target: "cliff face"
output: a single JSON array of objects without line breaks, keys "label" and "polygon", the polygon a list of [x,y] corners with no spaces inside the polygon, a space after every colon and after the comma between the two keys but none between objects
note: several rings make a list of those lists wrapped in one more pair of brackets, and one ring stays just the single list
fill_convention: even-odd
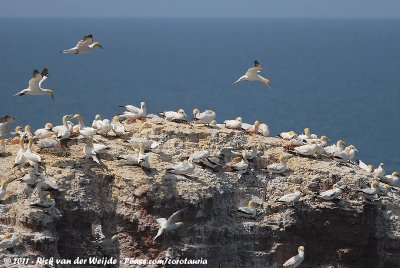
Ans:
[{"label": "cliff face", "polygon": [[[157,118],[146,120],[152,126],[137,133],[142,124],[138,122],[125,126],[139,137],[149,132],[149,139],[161,142],[161,148],[157,153],[149,152],[150,169],[126,165],[115,159],[117,155],[133,153],[132,146],[120,138],[95,136],[98,140],[110,147],[107,153],[101,155],[102,166],[82,156],[83,140],[71,145],[70,156],[60,157],[44,152],[40,153],[46,166],[47,174],[54,179],[60,190],[54,194],[57,208],[44,211],[28,206],[38,200],[35,191],[17,180],[8,185],[7,194],[0,209],[1,234],[14,226],[20,233],[20,240],[13,252],[3,250],[1,258],[14,256],[27,257],[35,261],[37,256],[69,259],[107,256],[123,260],[127,258],[163,259],[169,247],[175,258],[207,259],[208,267],[281,267],[286,260],[297,253],[297,246],[304,245],[306,257],[301,267],[400,267],[400,221],[399,196],[393,193],[373,203],[365,202],[353,189],[366,187],[373,178],[354,165],[343,166],[329,159],[314,159],[292,156],[288,162],[288,171],[283,175],[271,175],[264,171],[267,165],[276,162],[280,154],[287,154],[282,147],[283,141],[277,138],[248,135],[240,131],[207,128],[202,126],[171,123]],[[205,148],[215,151],[228,146],[239,148],[257,147],[260,153],[250,164],[249,172],[242,174],[226,171],[215,172],[197,165],[191,177],[170,174],[165,171],[174,163],[198,150]],[[153,241],[158,229],[156,218],[168,217],[176,211],[185,208],[180,218],[184,223],[184,227]],[[0,171],[7,179],[20,178],[23,173],[11,168],[19,145],[8,145],[8,150],[13,154],[0,159]],[[235,210],[240,206],[245,206],[252,195],[261,199],[260,212],[256,219],[242,218]],[[339,201],[323,202],[314,197],[314,193],[329,189],[337,182],[347,187]],[[299,186],[304,195],[296,205],[288,206],[276,203],[277,198],[294,191],[294,186]],[[93,234],[94,226],[100,224],[106,237],[102,243],[96,242]],[[117,232],[119,238],[114,242],[109,238]],[[136,267],[122,263],[117,267]]]}]

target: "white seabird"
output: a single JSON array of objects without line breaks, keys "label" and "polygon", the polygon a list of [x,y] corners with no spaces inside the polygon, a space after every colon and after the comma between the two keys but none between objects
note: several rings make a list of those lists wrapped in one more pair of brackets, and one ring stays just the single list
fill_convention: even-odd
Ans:
[{"label": "white seabird", "polygon": [[310,139],[316,139],[319,137],[315,134],[311,134],[311,132],[310,128],[305,128],[304,130],[304,134],[299,135],[299,138],[303,140],[307,140],[306,141]]},{"label": "white seabird", "polygon": [[50,123],[46,123],[44,128],[38,129],[34,132],[34,135],[35,139],[40,139],[49,138],[54,134],[53,129],[52,131],[53,125]]},{"label": "white seabird", "polygon": [[172,231],[179,228],[183,226],[185,224],[182,222],[176,222],[177,219],[183,210],[179,210],[171,215],[168,219],[164,218],[160,218],[156,219],[156,220],[159,225],[159,229],[156,236],[153,238],[153,242],[154,241],[160,236],[165,233]]},{"label": "white seabird", "polygon": [[236,210],[246,216],[251,218],[255,218],[257,216],[257,212],[256,203],[252,200],[251,200],[247,203],[249,204],[245,207],[240,207]]},{"label": "white seabird", "polygon": [[238,117],[234,120],[225,120],[224,123],[225,127],[229,129],[241,129],[242,127],[242,118],[240,117]]},{"label": "white seabird", "polygon": [[329,156],[334,156],[334,155],[339,153],[345,149],[345,144],[343,140],[338,140],[336,144],[329,146],[327,146],[323,149],[325,149],[325,153]]},{"label": "white seabird", "polygon": [[26,183],[26,184],[31,186],[35,185],[39,178],[39,174],[40,175],[35,169],[33,169],[23,177],[21,179],[22,182]]},{"label": "white seabird", "polygon": [[341,195],[343,191],[341,187],[340,187],[336,184],[334,184],[332,189],[319,193],[319,195],[317,195],[317,197],[324,200],[329,201],[336,199]]},{"label": "white seabird", "polygon": [[84,124],[82,116],[80,114],[76,114],[71,118],[76,119],[77,119],[79,123],[79,133],[85,137],[92,137],[97,133],[96,129],[92,128],[93,127],[88,127]]},{"label": "white seabird", "polygon": [[119,120],[119,116],[114,116],[112,121],[111,124],[112,128],[112,132],[117,136],[119,136],[127,134],[129,132],[126,132],[124,126]]},{"label": "white seabird", "polygon": [[268,125],[264,123],[261,123],[259,126],[259,131],[258,129],[259,134],[260,134],[265,137],[268,137],[270,135],[270,131]]},{"label": "white seabird", "polygon": [[193,164],[191,159],[187,160],[189,161],[182,161],[168,169],[167,168],[167,172],[179,175],[188,175],[192,174],[195,169],[195,167]]},{"label": "white seabird", "polygon": [[[67,142],[68,140],[71,136],[72,131],[67,121],[70,117],[70,115],[64,115],[62,121],[63,121],[63,125],[58,127],[57,130],[57,137],[60,141],[60,142],[62,149],[66,150],[67,148]],[[53,129],[54,131],[54,128]]]},{"label": "white seabird", "polygon": [[274,163],[270,165],[267,166],[267,168],[268,172],[276,174],[279,174],[284,173],[287,169],[287,159],[285,156],[281,155],[279,158],[279,163]]},{"label": "white seabird", "polygon": [[43,139],[35,142],[36,146],[40,149],[56,148],[56,147],[60,146],[60,141],[52,138],[46,138],[48,139]]},{"label": "white seabird", "polygon": [[105,145],[101,144],[94,144],[93,141],[93,137],[91,136],[89,136],[86,144],[83,149],[84,155],[88,157],[93,159],[96,163],[100,164],[100,162],[97,156],[97,155],[102,153],[109,148]]},{"label": "white seabird", "polygon": [[384,163],[380,163],[379,167],[374,170],[372,174],[373,174],[373,176],[380,178],[384,178],[385,174],[384,165]]},{"label": "white seabird", "polygon": [[259,134],[260,122],[257,120],[256,120],[253,125],[242,123],[242,129],[243,129],[249,134]]},{"label": "white seabird", "polygon": [[146,117],[147,113],[146,107],[146,103],[142,101],[140,105],[140,108],[137,107],[132,105],[118,106],[124,108],[128,111],[122,112],[124,113],[119,116],[128,120],[128,121],[133,120],[144,118]]},{"label": "white seabird", "polygon": [[41,158],[39,155],[32,152],[33,138],[34,137],[30,136],[28,146],[25,152],[25,157],[30,165],[30,166],[34,167],[35,170],[38,171],[39,166],[41,163]]},{"label": "white seabird", "polygon": [[183,109],[179,109],[178,112],[172,111],[170,111],[160,112],[161,117],[162,117],[169,121],[178,120],[186,120],[187,116],[184,110]]},{"label": "white seabird", "polygon": [[262,77],[262,76],[258,74],[263,70],[263,66],[256,60],[254,62],[254,67],[249,68],[246,73],[246,74],[241,77],[236,81],[233,83],[235,84],[242,81],[259,81],[266,85],[270,88],[271,87],[270,82],[267,78]]},{"label": "white seabird", "polygon": [[289,131],[287,132],[283,132],[278,135],[280,137],[285,140],[290,140],[294,138],[296,136],[297,136],[296,132],[294,131]]},{"label": "white seabird", "polygon": [[210,110],[205,110],[204,112],[200,112],[200,110],[196,108],[196,109],[193,110],[194,119],[194,123],[199,124],[203,124],[208,125],[216,118],[216,114],[214,111]]},{"label": "white seabird", "polygon": [[202,159],[206,157],[210,156],[210,151],[208,150],[202,150],[200,151],[196,151],[191,155],[189,159],[192,159],[193,161],[194,162],[198,162]]},{"label": "white seabird", "polygon": [[384,181],[394,187],[399,188],[400,186],[400,182],[399,173],[395,171],[394,173],[393,171],[391,175],[389,175],[385,176]]},{"label": "white seabird", "polygon": [[93,35],[91,34],[88,35],[83,37],[83,39],[78,42],[75,47],[65,50],[63,50],[62,54],[70,54],[87,53],[92,51],[93,49],[98,48],[103,48],[100,43],[101,42],[95,41],[94,43],[93,39]]},{"label": "white seabird", "polygon": [[283,267],[295,268],[300,266],[300,264],[304,261],[305,255],[305,250],[303,246],[300,246],[298,249],[298,255],[292,257],[286,261],[283,265]]},{"label": "white seabird", "polygon": [[108,119],[103,119],[102,121],[97,124],[97,134],[108,136],[106,135],[112,130],[112,126],[110,120]]},{"label": "white seabird", "polygon": [[358,160],[358,164],[361,169],[365,171],[369,174],[372,174],[374,170],[373,166],[370,164],[368,165],[363,162],[364,161]]},{"label": "white seabird", "polygon": [[276,201],[279,202],[287,204],[292,205],[300,200],[301,196],[301,192],[300,191],[297,191],[290,193],[283,196]]},{"label": "white seabird", "polygon": [[0,139],[9,139],[15,136],[9,131],[9,127],[15,120],[14,118],[8,115],[7,115],[0,117]]},{"label": "white seabird", "polygon": [[40,198],[39,202],[31,204],[30,203],[30,207],[32,207],[42,209],[47,209],[55,207],[55,201],[52,197],[50,193],[43,198]]},{"label": "white seabird", "polygon": [[372,181],[371,186],[370,188],[359,189],[355,189],[357,190],[355,191],[362,192],[365,198],[365,199],[369,200],[373,200],[376,194],[377,195],[379,191],[378,184],[378,182],[376,181]]},{"label": "white seabird", "polygon": [[319,148],[320,147],[316,144],[307,144],[305,145],[299,146],[294,148],[294,152],[300,155],[306,156],[310,156],[315,155]]},{"label": "white seabird", "polygon": [[29,82],[28,88],[21,91],[13,95],[13,96],[34,95],[50,95],[53,100],[54,100],[53,91],[52,89],[45,89],[41,87],[43,82],[48,78],[48,68],[46,67],[42,70],[41,74],[36,68],[33,72],[32,77]]},{"label": "white seabird", "polygon": [[19,145],[20,143],[20,148],[15,159],[14,163],[14,167],[17,166],[19,170],[23,169],[23,167],[27,160],[25,156],[24,140],[24,136],[22,134],[20,137]]}]

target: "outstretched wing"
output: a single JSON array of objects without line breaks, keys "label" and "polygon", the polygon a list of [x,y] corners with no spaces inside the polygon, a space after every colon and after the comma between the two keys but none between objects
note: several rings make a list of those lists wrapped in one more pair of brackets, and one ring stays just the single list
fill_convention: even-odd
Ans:
[{"label": "outstretched wing", "polygon": [[83,39],[78,42],[76,46],[78,48],[86,47],[93,42],[93,38],[92,34],[91,34],[84,36]]},{"label": "outstretched wing", "polygon": [[175,223],[178,218],[180,214],[183,210],[184,209],[180,210],[174,213],[168,218],[167,223],[170,224]]},{"label": "outstretched wing", "polygon": [[42,70],[41,74],[42,78],[39,83],[39,88],[40,88],[42,83],[48,78],[48,74],[49,75],[47,66]]}]

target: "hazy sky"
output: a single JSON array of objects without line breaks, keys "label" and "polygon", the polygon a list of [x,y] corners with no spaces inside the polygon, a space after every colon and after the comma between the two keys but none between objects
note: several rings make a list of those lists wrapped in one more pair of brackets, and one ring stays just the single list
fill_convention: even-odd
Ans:
[{"label": "hazy sky", "polygon": [[19,0],[0,0],[0,17],[307,17],[335,17],[358,18],[400,18],[400,0],[143,0],[139,1],[134,0]]}]

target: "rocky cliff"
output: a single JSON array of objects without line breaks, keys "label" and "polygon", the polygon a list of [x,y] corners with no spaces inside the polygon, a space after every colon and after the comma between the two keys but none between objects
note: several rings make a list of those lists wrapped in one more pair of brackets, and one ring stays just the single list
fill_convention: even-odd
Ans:
[{"label": "rocky cliff", "polygon": [[[173,258],[206,259],[207,265],[197,267],[281,267],[286,260],[297,253],[297,246],[305,246],[305,260],[300,267],[349,267],[353,268],[380,267],[400,267],[400,219],[399,195],[394,192],[373,202],[367,202],[353,189],[367,187],[373,178],[355,165],[342,165],[328,158],[317,159],[290,155],[283,149],[284,141],[278,138],[249,135],[242,131],[208,128],[203,126],[168,122],[156,117],[147,120],[148,128],[141,128],[143,123],[139,121],[125,126],[138,138],[148,133],[150,139],[161,143],[161,147],[155,152],[148,152],[150,167],[128,166],[116,160],[116,156],[133,152],[132,146],[121,138],[96,136],[98,141],[109,146],[110,150],[100,156],[102,165],[83,157],[83,139],[71,145],[69,156],[57,156],[47,152],[40,152],[48,175],[52,178],[59,189],[53,194],[56,204],[55,208],[45,210],[29,207],[38,200],[35,190],[18,180],[25,174],[13,168],[14,158],[19,148],[17,144],[8,146],[9,155],[0,158],[0,173],[11,182],[7,188],[7,193],[0,208],[0,232],[18,230],[20,234],[19,243],[11,250],[3,250],[0,259],[8,257],[28,257],[30,261],[26,267],[47,267],[34,263],[37,257],[65,259],[87,258],[95,256],[121,259],[121,263],[105,267],[139,267],[122,263],[125,258],[150,259],[163,259],[169,248]],[[250,163],[248,171],[243,174],[226,170],[214,171],[197,165],[191,176],[174,175],[166,172],[173,164],[204,148],[214,151],[229,146],[240,149],[256,147],[260,154]],[[180,218],[184,223],[184,227],[153,241],[158,229],[156,218],[168,218],[171,214],[183,208]],[[315,193],[329,189],[336,183],[344,186],[345,190],[339,201],[325,202],[315,197]],[[277,161],[281,153],[290,156],[287,171],[282,175],[269,174],[265,170],[266,166]],[[237,211],[238,206],[245,206],[251,198],[259,201],[259,215],[254,219],[242,217]],[[275,199],[293,191],[298,185],[303,193],[301,201],[293,206],[278,204]],[[94,226],[102,225],[102,231],[106,237],[100,242],[94,238]],[[86,266],[82,264],[73,267],[100,267],[100,265]],[[0,261],[0,267],[14,267],[4,264]],[[109,238],[117,234],[115,242]],[[71,267],[61,264],[56,267]]]}]

